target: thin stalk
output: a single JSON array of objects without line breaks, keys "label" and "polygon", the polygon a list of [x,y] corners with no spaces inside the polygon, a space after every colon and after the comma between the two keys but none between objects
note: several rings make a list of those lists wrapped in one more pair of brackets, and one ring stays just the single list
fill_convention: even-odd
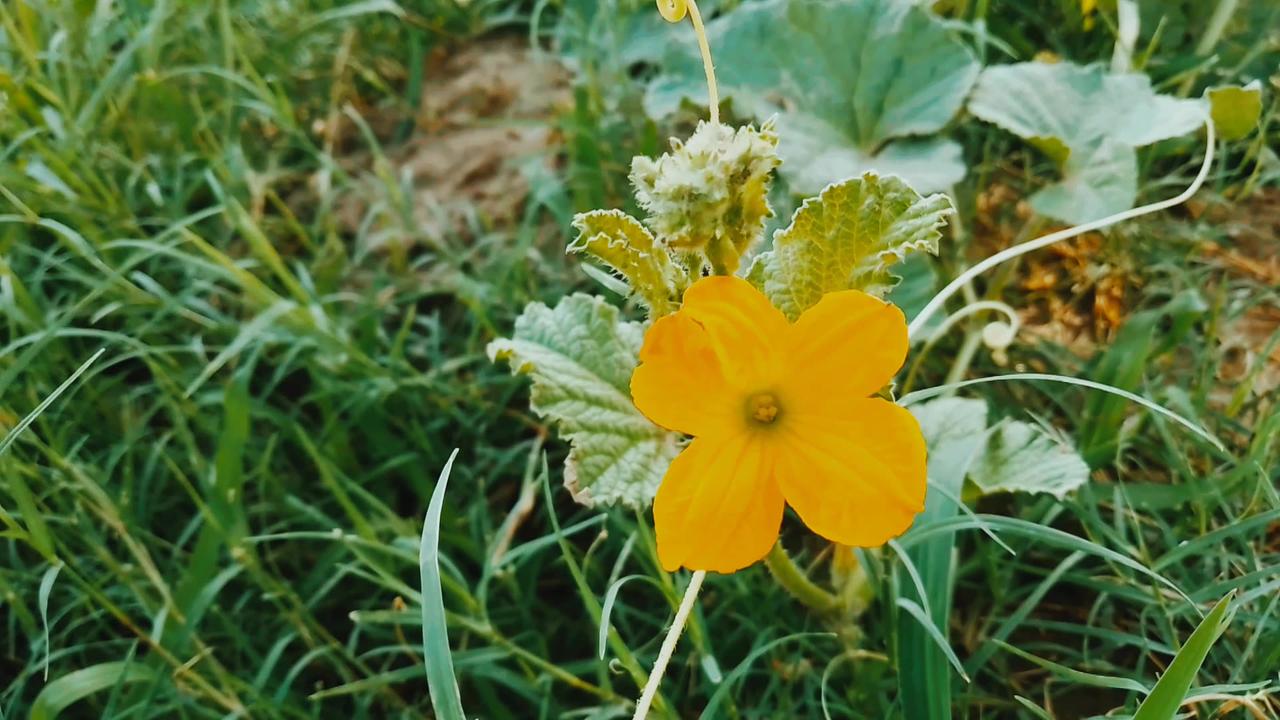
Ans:
[{"label": "thin stalk", "polygon": [[670,629],[665,637],[658,656],[641,696],[637,703],[633,720],[645,720],[680,636],[691,612],[706,573],[700,570],[693,573]]},{"label": "thin stalk", "polygon": [[708,98],[710,123],[719,124],[719,104],[717,83],[714,71],[714,65],[702,17],[695,0],[688,0],[688,11],[695,30],[704,67],[708,88]]}]

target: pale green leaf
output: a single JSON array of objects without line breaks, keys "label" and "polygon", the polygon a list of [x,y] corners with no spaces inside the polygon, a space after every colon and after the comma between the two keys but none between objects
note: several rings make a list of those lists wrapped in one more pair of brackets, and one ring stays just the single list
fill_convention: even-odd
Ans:
[{"label": "pale green leaf", "polygon": [[737,270],[740,257],[762,237],[765,220],[773,215],[767,199],[773,172],[780,162],[776,150],[778,137],[769,122],[758,129],[748,126],[736,129],[719,123],[701,122],[687,142],[672,141],[672,150],[656,160],[641,156],[633,159],[630,176],[638,204],[645,210],[647,223],[663,244],[678,251],[699,251],[704,253],[719,274],[731,274]]},{"label": "pale green leaf", "polygon": [[1109,74],[1102,65],[1081,66],[1069,63],[1030,62],[989,67],[982,72],[969,103],[969,110],[976,116],[1022,137],[1050,155],[1064,173],[1064,180],[1044,190],[1034,204],[1040,212],[1072,223],[1083,223],[1132,207],[1136,194],[1136,162],[1131,149],[1195,131],[1206,119],[1204,103],[1156,94],[1143,74]]},{"label": "pale green leaf", "polygon": [[793,319],[829,292],[856,288],[883,297],[897,282],[889,271],[893,265],[911,253],[923,251],[936,254],[941,227],[954,209],[945,195],[921,196],[899,177],[881,177],[868,173],[827,187],[815,198],[810,198],[796,211],[789,226],[774,235],[773,249],[758,256],[747,278],[768,295],[776,307]]},{"label": "pale green leaf", "polygon": [[970,478],[983,493],[1008,492],[1048,493],[1060,498],[1088,481],[1089,467],[1066,439],[1051,436],[1046,430],[1028,423],[1017,421],[1006,421],[993,429],[988,438],[985,449],[970,469]]},{"label": "pale green leaf", "polygon": [[[933,262],[925,255],[913,255],[894,268],[894,273],[900,276],[901,280],[888,295],[886,299],[901,309],[909,322],[924,308],[937,292],[939,285],[939,276]],[[922,336],[927,337],[943,322],[943,318],[935,316],[922,330]]]},{"label": "pale green leaf", "polygon": [[1030,199],[1031,206],[1039,213],[1074,224],[1081,224],[1132,208],[1137,195],[1138,173],[1136,152],[1131,147],[1107,138],[1093,147],[1069,154],[1062,170],[1062,179],[1036,192]]},{"label": "pale green leaf", "polygon": [[579,234],[568,247],[569,252],[584,252],[597,258],[626,279],[629,287],[643,299],[656,317],[673,310],[675,290],[675,270],[669,253],[640,222],[620,210],[597,210],[576,215],[572,224]]},{"label": "pale green leaf", "polygon": [[[811,194],[830,182],[871,170],[900,173],[915,186],[928,190],[942,190],[963,176],[964,168],[954,145],[936,144],[910,149],[896,148],[898,138],[938,133],[957,114],[980,69],[971,51],[938,19],[913,3],[896,0],[767,0],[743,5],[708,24],[721,90],[741,109],[761,119],[777,115],[783,171],[798,193]],[[645,102],[651,115],[661,116],[674,111],[685,98],[704,104],[706,91],[701,62],[694,45],[683,38],[669,47],[663,73],[650,87]]]},{"label": "pale green leaf", "polygon": [[919,423],[928,449],[928,471],[931,482],[939,485],[953,495],[959,496],[967,470],[982,453],[984,432],[987,426],[987,404],[984,400],[953,397],[945,397],[912,406],[908,409]]},{"label": "pale green leaf", "polygon": [[1205,94],[1210,107],[1210,112],[1215,128],[1223,140],[1236,140],[1248,136],[1258,125],[1262,107],[1262,96],[1261,83],[1256,80],[1244,86],[1222,86],[1208,89]]},{"label": "pale green leaf", "polygon": [[531,408],[554,423],[572,448],[566,463],[565,482],[577,501],[586,505],[622,503],[637,508],[650,502],[669,464],[680,449],[681,436],[654,425],[635,408],[628,388],[644,335],[640,323],[621,321],[619,311],[599,297],[577,294],[563,298],[555,308],[532,302],[516,322],[513,338],[496,340],[487,347],[491,360],[507,359],[515,372],[532,376]]},{"label": "pale green leaf", "polygon": [[830,182],[859,175],[869,170],[881,175],[898,175],[924,191],[944,190],[963,179],[966,171],[962,146],[957,142],[939,137],[904,139],[892,142],[874,154],[850,144],[829,124],[811,116],[795,115],[778,119],[782,129],[782,151],[787,161],[781,168],[794,190],[812,195]]},{"label": "pale green leaf", "polygon": [[[669,45],[676,42],[690,42],[691,34],[688,22],[672,23],[665,21],[657,11],[652,0],[563,0],[562,18],[555,24],[554,35],[558,58],[574,66],[598,64],[616,72],[624,72],[639,63],[658,64]],[[703,15],[709,17],[715,14],[722,0],[699,0],[698,5]]]}]

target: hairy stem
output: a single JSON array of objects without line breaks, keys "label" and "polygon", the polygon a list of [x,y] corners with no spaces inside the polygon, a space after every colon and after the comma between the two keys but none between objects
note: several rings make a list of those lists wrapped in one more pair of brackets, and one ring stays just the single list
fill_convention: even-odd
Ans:
[{"label": "hairy stem", "polygon": [[693,573],[675,617],[661,647],[660,651],[641,696],[637,703],[633,720],[642,720],[646,718],[679,638],[687,621],[707,572],[699,570]]},{"label": "hairy stem", "polygon": [[775,580],[790,594],[807,607],[823,613],[833,613],[841,607],[840,599],[813,583],[795,563],[785,550],[779,540],[764,561]]}]

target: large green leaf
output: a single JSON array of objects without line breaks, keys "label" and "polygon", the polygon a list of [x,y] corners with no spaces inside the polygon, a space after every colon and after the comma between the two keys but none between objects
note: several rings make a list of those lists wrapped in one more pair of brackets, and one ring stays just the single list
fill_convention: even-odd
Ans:
[{"label": "large green leaf", "polygon": [[1089,467],[1065,438],[1057,438],[1042,428],[1020,421],[1006,421],[995,428],[988,438],[984,451],[970,470],[970,476],[975,485],[985,494],[1005,492],[1049,493],[1060,499],[1089,480]]},{"label": "large green leaf", "polygon": [[1085,223],[1132,207],[1137,192],[1136,165],[1132,149],[1195,131],[1207,117],[1203,102],[1155,94],[1145,74],[1109,74],[1101,65],[1081,66],[1068,63],[1027,63],[989,67],[982,72],[968,105],[972,114],[1027,139],[1056,161],[1063,173],[1063,180],[1031,197],[1032,206],[1039,212],[1072,223]]},{"label": "large green leaf", "polygon": [[[978,61],[941,21],[908,0],[767,0],[743,5],[707,25],[722,90],[741,109],[761,119],[777,114],[783,171],[797,192],[811,195],[830,182],[873,170],[901,175],[925,191],[945,189],[964,176],[959,145],[945,140],[901,142],[901,138],[937,133],[957,114],[979,71]],[[705,103],[706,91],[701,61],[693,44],[678,41],[667,52],[664,72],[650,87],[645,103],[651,115],[662,116],[674,110],[685,98]]]},{"label": "large green leaf", "polygon": [[[588,62],[607,63],[618,71],[625,71],[634,65],[642,63],[658,63],[670,44],[678,42],[693,43],[694,39],[687,20],[681,23],[669,23],[662,18],[652,0],[565,0],[562,19],[557,23],[554,34],[559,58],[571,64],[580,64]],[[720,4],[720,0],[699,0],[698,5],[703,15],[712,16]]]},{"label": "large green leaf", "polygon": [[898,280],[888,272],[893,265],[911,253],[923,251],[936,254],[941,226],[954,210],[947,196],[939,194],[923,197],[901,179],[868,173],[827,187],[815,198],[808,199],[795,213],[789,226],[775,233],[772,250],[759,254],[747,277],[769,296],[774,305],[793,319],[829,292],[858,288],[883,298]]},{"label": "large green leaf", "polygon": [[681,436],[656,426],[635,409],[628,387],[644,335],[640,323],[621,321],[618,310],[599,297],[577,294],[563,298],[554,309],[532,302],[516,322],[513,338],[496,340],[487,347],[490,358],[510,360],[513,372],[532,375],[531,407],[536,413],[553,421],[572,448],[566,463],[565,482],[578,502],[589,505],[621,503],[638,508],[650,502],[669,464],[679,450]]}]

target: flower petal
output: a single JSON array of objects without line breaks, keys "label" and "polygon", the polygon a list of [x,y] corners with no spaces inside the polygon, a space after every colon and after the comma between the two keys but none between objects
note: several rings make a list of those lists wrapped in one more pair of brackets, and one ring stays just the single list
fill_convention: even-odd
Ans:
[{"label": "flower petal", "polygon": [[727,385],[706,330],[684,313],[679,312],[657,319],[647,332],[640,353],[641,364],[633,373],[630,386],[634,405],[654,423],[669,429],[693,435],[727,431],[729,422],[736,421],[740,425],[740,402]]},{"label": "flower petal", "polygon": [[749,431],[728,436],[696,438],[672,463],[658,491],[653,507],[659,557],[664,568],[673,572],[681,566],[691,569],[731,573],[757,562],[767,554],[777,540],[784,508],[783,498],[772,476],[772,453],[763,438]]},{"label": "flower petal", "polygon": [[777,481],[785,498],[805,523],[819,535],[841,544],[865,547],[878,546],[907,530],[916,514],[923,509],[926,489],[926,445],[917,421],[905,409],[879,398],[864,398],[850,402],[839,416],[794,414],[788,416],[777,455]]},{"label": "flower petal", "polygon": [[734,386],[751,392],[764,389],[778,381],[781,357],[779,351],[780,343],[789,327],[785,317],[760,291],[741,278],[729,276],[713,276],[699,280],[686,291],[681,311],[706,328],[727,379]]},{"label": "flower petal", "polygon": [[785,346],[788,365],[783,392],[788,410],[801,411],[867,397],[876,393],[890,381],[904,362],[908,348],[907,326],[902,312],[895,306],[860,291],[851,290],[829,293],[802,314],[790,328]]}]

